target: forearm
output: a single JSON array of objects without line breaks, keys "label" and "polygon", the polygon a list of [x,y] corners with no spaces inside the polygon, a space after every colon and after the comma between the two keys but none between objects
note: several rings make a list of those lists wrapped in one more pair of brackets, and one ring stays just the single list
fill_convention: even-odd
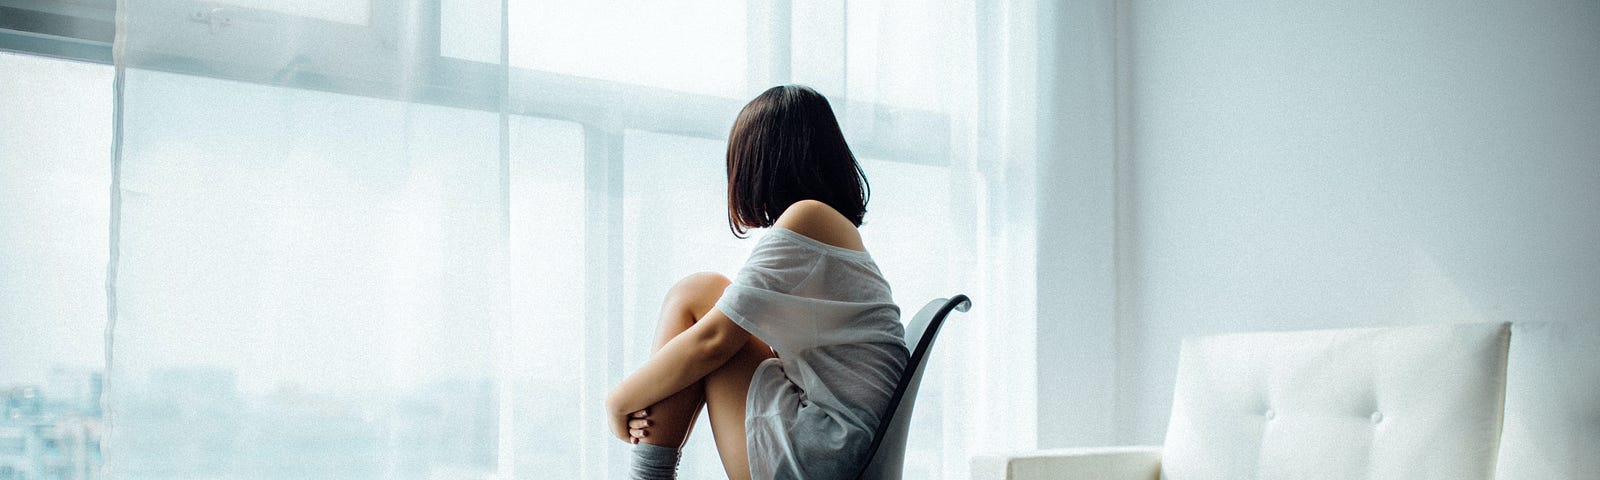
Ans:
[{"label": "forearm", "polygon": [[[654,354],[637,370],[628,376],[611,391],[605,403],[611,414],[626,414],[646,408],[694,384],[728,361],[748,339],[748,334],[734,325],[717,311],[672,339]],[[721,317],[711,322],[713,315]]]}]

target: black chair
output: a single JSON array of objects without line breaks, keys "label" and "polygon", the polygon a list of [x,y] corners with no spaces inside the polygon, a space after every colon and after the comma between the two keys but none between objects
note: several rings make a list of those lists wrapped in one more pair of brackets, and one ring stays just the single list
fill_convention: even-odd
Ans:
[{"label": "black chair", "polygon": [[908,363],[896,386],[887,411],[880,422],[868,451],[871,459],[857,476],[857,480],[901,480],[909,422],[914,408],[916,396],[929,353],[943,322],[952,310],[967,312],[972,304],[967,296],[958,294],[948,300],[942,298],[931,301],[915,316],[905,331],[907,346],[912,348]]}]

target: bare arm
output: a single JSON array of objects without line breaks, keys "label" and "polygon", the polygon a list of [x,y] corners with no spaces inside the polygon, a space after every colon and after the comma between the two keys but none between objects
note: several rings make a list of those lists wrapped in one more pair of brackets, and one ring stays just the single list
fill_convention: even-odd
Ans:
[{"label": "bare arm", "polygon": [[[619,417],[639,411],[664,399],[698,381],[728,361],[750,338],[750,334],[719,310],[714,308],[692,326],[665,344],[642,366],[612,390],[606,402],[610,414]],[[804,200],[789,207],[775,224],[807,236],[833,245],[862,250],[861,238],[852,223],[826,204],[813,200]]]},{"label": "bare arm", "polygon": [[[750,339],[750,334],[719,310],[713,308],[688,329],[674,337],[653,354],[646,362],[611,391],[605,403],[613,432],[620,439],[629,440],[630,428],[638,430],[648,427],[648,413],[643,410],[692,385],[729,361]],[[864,250],[859,234],[852,222],[824,203],[813,200],[805,200],[791,205],[775,224],[827,244],[855,250]]]},{"label": "bare arm", "polygon": [[[694,325],[665,344],[640,367],[612,390],[606,400],[607,413],[614,418],[622,417],[650,406],[695,383],[732,358],[749,339],[750,335],[719,310],[712,309]],[[626,438],[625,429],[620,436]]]}]

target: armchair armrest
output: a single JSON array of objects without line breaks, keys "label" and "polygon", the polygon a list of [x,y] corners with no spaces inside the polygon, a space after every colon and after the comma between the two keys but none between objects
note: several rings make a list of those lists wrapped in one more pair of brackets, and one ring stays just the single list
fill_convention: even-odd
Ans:
[{"label": "armchair armrest", "polygon": [[1158,480],[1160,468],[1160,446],[1130,446],[1120,447],[1076,448],[975,456],[972,462],[972,480],[1083,480],[1096,479],[1119,480]]}]

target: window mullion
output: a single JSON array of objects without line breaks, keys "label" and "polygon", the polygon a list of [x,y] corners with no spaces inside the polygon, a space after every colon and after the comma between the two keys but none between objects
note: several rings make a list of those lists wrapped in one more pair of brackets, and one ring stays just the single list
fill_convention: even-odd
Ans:
[{"label": "window mullion", "polygon": [[[585,124],[584,255],[586,259],[585,280],[584,352],[581,359],[582,392],[580,410],[583,421],[606,418],[600,410],[611,385],[621,382],[622,372],[616,367],[624,364],[624,303],[622,294],[624,269],[623,260],[623,137],[620,130]],[[606,428],[584,428],[581,449],[583,472],[580,478],[591,480],[625,477],[624,462],[618,458],[610,458],[612,440]]]}]

